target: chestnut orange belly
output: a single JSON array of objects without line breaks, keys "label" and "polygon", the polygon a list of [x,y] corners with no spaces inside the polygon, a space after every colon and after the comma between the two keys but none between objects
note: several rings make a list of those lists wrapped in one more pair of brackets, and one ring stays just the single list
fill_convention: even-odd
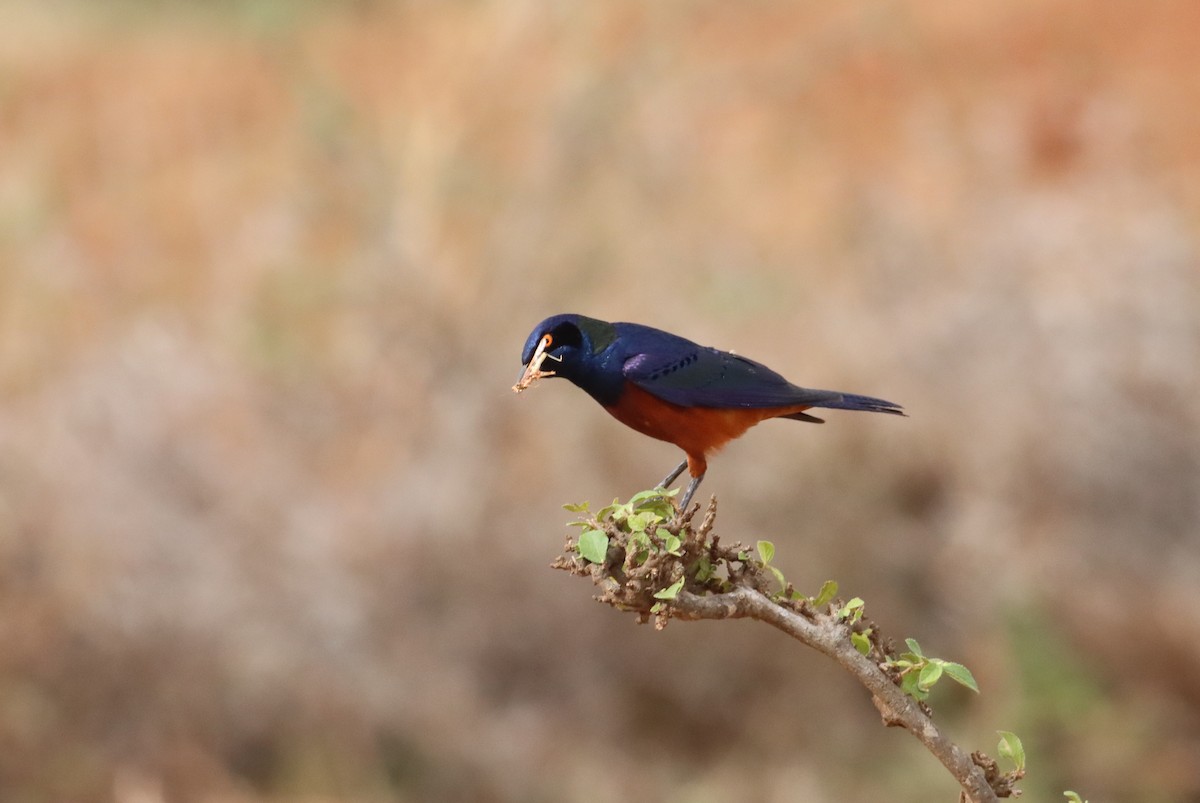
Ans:
[{"label": "chestnut orange belly", "polygon": [[678,445],[687,454],[689,474],[693,477],[703,476],[706,471],[706,457],[763,420],[790,415],[809,409],[812,405],[799,405],[769,408],[733,408],[685,407],[664,401],[630,383],[625,388],[617,402],[604,408],[619,421],[643,434]]}]

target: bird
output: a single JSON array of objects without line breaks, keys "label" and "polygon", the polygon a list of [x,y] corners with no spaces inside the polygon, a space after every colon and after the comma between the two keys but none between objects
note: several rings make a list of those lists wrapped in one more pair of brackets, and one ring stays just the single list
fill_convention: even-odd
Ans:
[{"label": "bird", "polygon": [[573,313],[552,315],[536,325],[526,340],[521,354],[522,374],[512,390],[518,394],[545,377],[565,378],[588,394],[618,421],[645,435],[671,443],[683,450],[685,457],[656,487],[669,488],[686,468],[691,478],[678,509],[685,512],[707,471],[708,457],[751,427],[767,419],[780,418],[821,424],[824,420],[804,412],[813,408],[875,412],[905,416],[901,405],[875,397],[797,386],[761,363],[732,352],[705,347],[676,334],[636,323],[605,321]]}]

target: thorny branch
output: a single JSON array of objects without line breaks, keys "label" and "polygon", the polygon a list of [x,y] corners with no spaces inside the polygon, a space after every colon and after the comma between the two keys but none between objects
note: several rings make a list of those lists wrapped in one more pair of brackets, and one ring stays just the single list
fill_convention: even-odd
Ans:
[{"label": "thorny branch", "polygon": [[[663,629],[670,619],[690,620],[747,618],[761,620],[836,661],[866,688],[885,725],[907,729],[943,764],[961,786],[960,802],[987,803],[1021,795],[1015,787],[1024,770],[1000,773],[995,761],[979,751],[969,754],[941,733],[932,720],[930,708],[901,691],[898,671],[886,663],[897,654],[866,616],[853,622],[840,614],[840,599],[816,609],[807,598],[793,593],[790,583],[782,594],[771,594],[773,579],[739,542],[725,547],[712,531],[716,516],[716,497],[712,498],[699,528],[691,522],[700,506],[644,531],[654,549],[629,548],[631,535],[610,518],[589,523],[609,536],[608,552],[604,563],[592,563],[579,556],[575,539],[568,538],[565,553],[551,565],[580,576],[589,576],[602,591],[596,600],[638,614],[640,623],[654,620],[656,629]],[[849,638],[853,631],[868,636],[871,649],[864,656]],[[672,599],[659,599],[654,595],[683,578],[683,586]],[[680,539],[680,546],[672,552],[663,548],[665,532]]]}]

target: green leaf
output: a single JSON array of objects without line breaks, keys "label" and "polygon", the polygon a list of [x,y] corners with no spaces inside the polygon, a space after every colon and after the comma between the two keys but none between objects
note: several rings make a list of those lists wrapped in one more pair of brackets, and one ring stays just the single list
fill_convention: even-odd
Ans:
[{"label": "green leaf", "polygon": [[817,595],[811,599],[812,606],[819,608],[824,606],[831,602],[836,596],[838,592],[839,586],[837,582],[832,580],[827,580],[822,586]]},{"label": "green leaf", "polygon": [[761,560],[764,565],[770,564],[774,557],[775,553],[775,547],[773,542],[765,540],[757,540],[757,550]]},{"label": "green leaf", "polygon": [[635,507],[647,500],[656,500],[671,497],[678,493],[678,489],[667,490],[660,488],[656,488],[639,492],[630,497],[628,504]]},{"label": "green leaf", "polygon": [[850,636],[852,643],[859,653],[865,656],[869,654],[871,648],[870,637],[872,630],[869,628],[861,632],[852,632]]},{"label": "green leaf", "polygon": [[1022,771],[1025,767],[1025,752],[1021,741],[1014,733],[1005,731],[997,731],[1001,738],[997,748],[1000,756],[1007,759],[1013,764],[1016,771]]},{"label": "green leaf", "polygon": [[654,598],[662,600],[669,600],[675,598],[683,587],[685,580],[681,578],[668,587],[654,593]]},{"label": "green leaf", "polygon": [[644,532],[653,519],[653,515],[645,512],[638,513],[629,515],[626,522],[630,532]]},{"label": "green leaf", "polygon": [[675,510],[669,501],[660,499],[654,499],[641,503],[637,506],[637,510],[651,516],[654,523],[660,523],[670,519],[675,515]]},{"label": "green leaf", "polygon": [[909,651],[918,657],[924,657],[919,644],[915,639],[910,638],[906,638],[905,642],[909,649]]},{"label": "green leaf", "polygon": [[629,537],[626,548],[628,554],[633,556],[634,565],[641,565],[648,558],[652,545],[647,535],[643,532],[635,532]]},{"label": "green leaf", "polygon": [[660,496],[658,492],[652,489],[641,491],[635,494],[628,500],[628,504],[632,507],[636,507],[642,501]]},{"label": "green leaf", "polygon": [[669,534],[663,539],[666,551],[670,554],[679,555],[679,551],[683,541],[676,536]]},{"label": "green leaf", "polygon": [[919,701],[925,700],[928,696],[928,691],[919,687],[917,673],[913,672],[909,672],[901,676],[900,686],[902,691]]},{"label": "green leaf", "polygon": [[577,513],[586,513],[589,509],[589,501],[585,501],[577,504],[565,504],[562,506],[566,511]]},{"label": "green leaf", "polygon": [[768,565],[766,568],[772,572],[779,586],[781,592],[786,588],[787,582],[784,575],[776,566]]},{"label": "green leaf", "polygon": [[953,662],[943,662],[943,667],[947,675],[955,681],[979,694],[979,687],[973,675],[968,668],[961,664]]},{"label": "green leaf", "polygon": [[919,673],[917,685],[924,690],[930,689],[941,677],[943,673],[943,667],[941,663],[936,661],[931,661],[924,666]]},{"label": "green leaf", "polygon": [[699,558],[696,564],[696,569],[695,578],[697,582],[702,583],[707,582],[715,574],[715,569],[709,557],[706,555]]},{"label": "green leaf", "polygon": [[585,559],[592,563],[603,564],[606,558],[609,541],[608,537],[603,531],[595,529],[587,529],[580,534],[578,544],[578,552]]},{"label": "green leaf", "polygon": [[609,518],[617,519],[615,515],[621,506],[618,499],[614,499],[612,504],[606,506],[597,511],[595,515],[596,520],[602,522]]},{"label": "green leaf", "polygon": [[841,608],[838,615],[840,619],[845,619],[849,617],[851,621],[857,621],[862,615],[865,602],[859,597],[854,597]]},{"label": "green leaf", "polygon": [[1082,800],[1078,793],[1071,791],[1066,791],[1062,794],[1068,799],[1069,803],[1087,803],[1087,801]]}]

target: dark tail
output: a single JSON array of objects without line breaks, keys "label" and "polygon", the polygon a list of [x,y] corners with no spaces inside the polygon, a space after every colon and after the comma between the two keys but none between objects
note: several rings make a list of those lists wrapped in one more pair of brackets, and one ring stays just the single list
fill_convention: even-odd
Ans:
[{"label": "dark tail", "polygon": [[[812,402],[810,409],[814,407],[819,408],[854,410],[885,413],[896,415],[906,416],[900,405],[878,398],[852,394],[840,393],[830,399]],[[804,412],[799,412],[781,417],[814,423],[824,423],[823,419],[808,414]],[[825,393],[819,390],[815,393]]]},{"label": "dark tail", "polygon": [[876,412],[904,416],[905,414],[900,405],[882,399],[866,396],[843,393],[838,400],[818,403],[813,406],[824,408],[854,410]]}]

